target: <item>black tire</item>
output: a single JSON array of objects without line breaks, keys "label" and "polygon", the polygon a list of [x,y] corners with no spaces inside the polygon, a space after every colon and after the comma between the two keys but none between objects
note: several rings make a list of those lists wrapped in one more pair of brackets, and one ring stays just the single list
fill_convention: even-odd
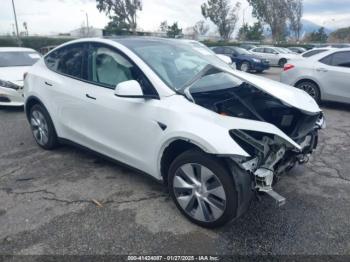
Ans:
[{"label": "black tire", "polygon": [[298,88],[305,91],[306,92],[312,97],[314,98],[317,103],[320,103],[321,101],[321,95],[320,90],[317,84],[312,81],[306,80],[300,82],[295,86]]},{"label": "black tire", "polygon": [[[192,222],[200,226],[208,228],[214,228],[222,226],[234,219],[237,213],[238,205],[237,194],[232,176],[223,163],[214,157],[197,150],[189,150],[178,156],[173,162],[170,167],[168,175],[168,185],[170,194],[180,212]],[[195,202],[197,202],[197,209],[191,209],[192,212],[186,211],[184,209],[179,203],[177,197],[184,197],[181,195],[177,195],[179,188],[174,187],[175,176],[178,176],[180,168],[192,164],[201,166],[201,170],[208,169],[215,175],[215,179],[213,178],[206,180],[206,185],[209,185],[204,192],[210,192],[206,191],[210,186],[209,181],[213,180],[216,185],[211,187],[213,189],[218,189],[218,180],[220,183],[220,189],[223,189],[225,195],[224,208],[220,199],[213,195],[209,194],[205,197],[206,201],[196,196],[195,189],[186,189],[190,191],[189,196],[185,195],[183,196],[191,200],[187,204],[185,209],[190,209],[190,205],[195,206]],[[202,216],[214,218],[215,208],[208,204],[207,200],[213,200],[212,205],[216,201],[220,207],[221,215],[215,219],[210,219],[210,221],[204,221],[194,218],[194,213],[197,213],[199,207],[204,205],[206,207],[200,208],[202,212],[208,216]],[[204,209],[212,212],[203,212]],[[201,201],[202,205],[198,202]],[[195,172],[196,168],[193,169]]]},{"label": "black tire", "polygon": [[249,72],[251,67],[250,63],[246,61],[242,63],[241,63],[239,67],[239,70],[245,72]]},{"label": "black tire", "polygon": [[[38,145],[43,148],[47,150],[52,150],[58,146],[58,140],[56,132],[52,121],[50,116],[45,107],[39,104],[36,104],[30,108],[29,119],[30,124],[32,131],[33,136]],[[46,134],[47,138],[43,139]],[[39,119],[41,121],[36,121]],[[39,127],[39,122],[41,122]]]},{"label": "black tire", "polygon": [[280,59],[278,63],[279,67],[283,68],[284,66],[287,62],[288,61],[284,58],[283,58],[281,59]]},{"label": "black tire", "polygon": [[256,70],[256,73],[260,74],[263,73],[264,70]]}]

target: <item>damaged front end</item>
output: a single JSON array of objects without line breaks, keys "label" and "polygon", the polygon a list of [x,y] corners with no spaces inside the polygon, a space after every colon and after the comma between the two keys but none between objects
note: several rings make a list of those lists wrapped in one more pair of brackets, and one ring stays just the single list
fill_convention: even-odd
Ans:
[{"label": "damaged front end", "polygon": [[[278,205],[284,205],[285,198],[276,193],[272,187],[282,174],[292,169],[297,163],[302,164],[306,163],[317,146],[318,140],[318,130],[325,127],[325,123],[322,112],[318,107],[313,105],[314,101],[309,102],[310,97],[296,89],[298,105],[294,106],[284,100],[278,95],[274,96],[248,82],[224,72],[213,71],[187,89],[187,96],[195,103],[224,116],[236,119],[237,124],[239,119],[247,119],[247,125],[240,123],[236,130],[234,121],[232,121],[232,129],[228,132],[232,138],[250,157],[231,157],[238,165],[252,175],[254,182],[257,191],[266,193],[275,199]],[[260,129],[256,127],[262,122],[271,124]],[[271,125],[282,134],[278,135],[270,129]],[[276,90],[276,93],[286,91],[282,85],[282,90]],[[303,103],[307,105],[303,111]]]}]

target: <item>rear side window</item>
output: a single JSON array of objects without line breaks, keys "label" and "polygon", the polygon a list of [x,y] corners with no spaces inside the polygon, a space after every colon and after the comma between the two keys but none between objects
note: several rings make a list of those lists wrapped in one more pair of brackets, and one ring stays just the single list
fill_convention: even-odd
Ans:
[{"label": "rear side window", "polygon": [[252,51],[262,53],[264,52],[264,48],[257,48]]},{"label": "rear side window", "polygon": [[333,66],[346,67],[350,68],[350,52],[338,52],[332,55],[332,64]]},{"label": "rear side window", "polygon": [[276,53],[276,51],[270,48],[265,48],[264,51],[265,49],[265,53],[267,53],[271,54]]},{"label": "rear side window", "polygon": [[76,45],[71,45],[63,47],[51,53],[45,57],[45,62],[48,68],[56,72],[72,77],[81,79],[85,79],[84,61],[85,51],[84,44],[74,44]]},{"label": "rear side window", "polygon": [[321,62],[328,65],[332,66],[345,67],[350,68],[350,52],[338,52],[324,58],[321,60],[319,61]]}]

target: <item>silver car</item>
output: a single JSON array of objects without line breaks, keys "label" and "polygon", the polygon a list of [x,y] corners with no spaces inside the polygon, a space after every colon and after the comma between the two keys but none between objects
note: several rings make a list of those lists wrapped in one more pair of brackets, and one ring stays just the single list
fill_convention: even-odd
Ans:
[{"label": "silver car", "polygon": [[342,49],[335,49],[321,53],[305,59],[293,60],[284,66],[284,70],[281,74],[281,82],[294,86],[307,92],[318,102],[322,100],[350,103],[350,48],[344,48]]},{"label": "silver car", "polygon": [[249,51],[258,56],[269,61],[270,65],[283,67],[289,60],[298,58],[298,54],[289,53],[285,50],[282,48],[276,47],[263,46],[255,48]]}]

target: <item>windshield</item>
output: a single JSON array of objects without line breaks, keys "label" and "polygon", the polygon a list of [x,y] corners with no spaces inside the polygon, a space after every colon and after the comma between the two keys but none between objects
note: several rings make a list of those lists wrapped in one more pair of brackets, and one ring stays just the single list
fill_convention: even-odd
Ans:
[{"label": "windshield", "polygon": [[251,55],[251,53],[245,49],[237,47],[233,49],[239,54],[242,55]]},{"label": "windshield", "polygon": [[0,67],[6,67],[27,66],[31,66],[37,61],[40,59],[40,55],[38,53],[34,52],[0,52]]},{"label": "windshield", "polygon": [[171,88],[176,91],[178,91],[184,87],[186,83],[190,83],[192,79],[197,78],[200,73],[209,65],[214,67],[225,68],[228,70],[232,70],[232,68],[221,60],[208,48],[198,43],[181,40],[159,40],[131,39],[120,39],[118,41],[136,53],[145,63],[149,65],[156,74]]}]

